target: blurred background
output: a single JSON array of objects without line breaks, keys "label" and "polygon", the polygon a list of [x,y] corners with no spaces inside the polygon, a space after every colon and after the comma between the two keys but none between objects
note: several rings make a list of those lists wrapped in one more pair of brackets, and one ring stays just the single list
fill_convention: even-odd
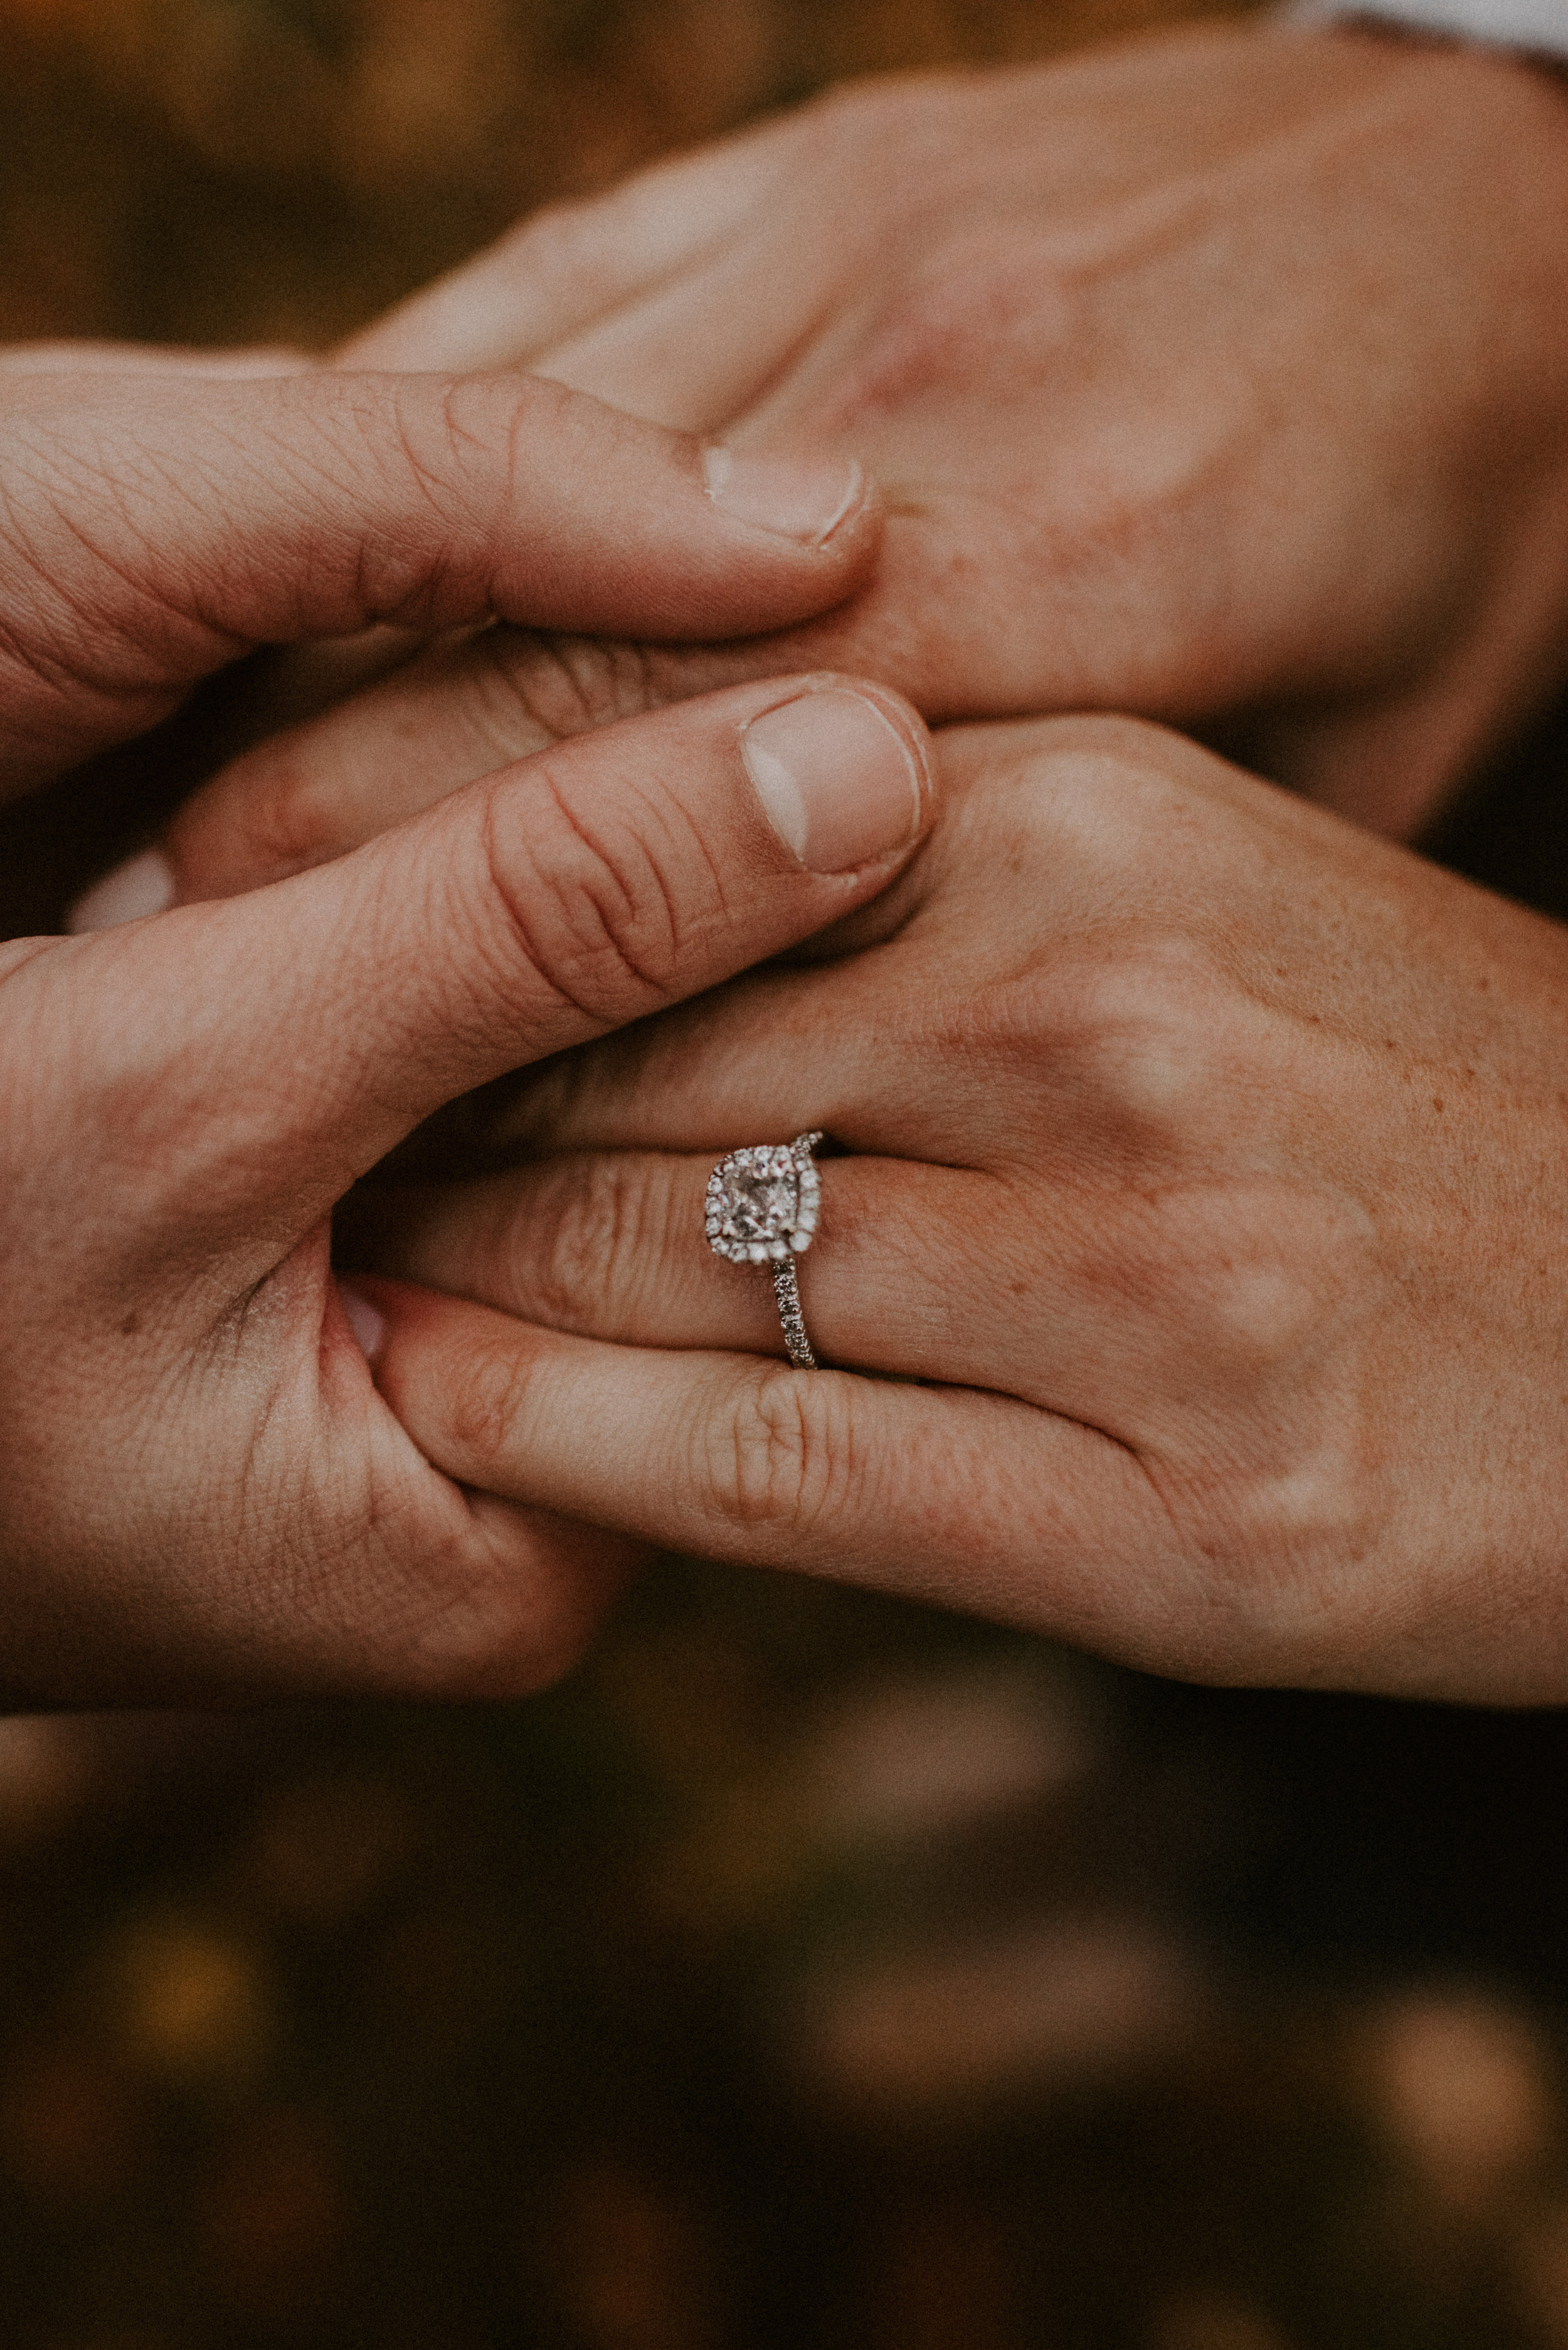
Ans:
[{"label": "blurred background", "polygon": [[1041,57],[1116,31],[1226,10],[1189,0],[0,0],[5,69],[0,95],[0,178],[6,227],[0,337],[101,334],[165,340],[327,340],[360,322],[546,200],[600,188],[657,153],[706,138],[845,77],[883,69]]},{"label": "blurred background", "polygon": [[[569,1686],[525,1707],[0,1721],[0,2342],[15,2350],[1568,2350],[1568,1721],[1160,1685],[970,1623],[845,1592],[671,1562],[639,1589]],[[323,342],[472,249],[519,213],[855,72],[1035,56],[1192,11],[1150,0],[0,0],[0,335]],[[1542,814],[1551,731],[1450,824],[1444,854],[1560,911],[1568,844]]]}]

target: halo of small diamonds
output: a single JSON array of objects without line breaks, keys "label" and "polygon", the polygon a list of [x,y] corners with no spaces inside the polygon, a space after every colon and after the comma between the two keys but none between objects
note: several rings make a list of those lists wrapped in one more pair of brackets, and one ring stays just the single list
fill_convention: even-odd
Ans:
[{"label": "halo of small diamonds", "polygon": [[820,1215],[820,1180],[811,1154],[822,1133],[803,1134],[787,1145],[752,1146],[736,1150],[719,1162],[709,1180],[705,1206],[705,1233],[714,1253],[735,1263],[760,1265],[781,1263],[810,1247]]}]

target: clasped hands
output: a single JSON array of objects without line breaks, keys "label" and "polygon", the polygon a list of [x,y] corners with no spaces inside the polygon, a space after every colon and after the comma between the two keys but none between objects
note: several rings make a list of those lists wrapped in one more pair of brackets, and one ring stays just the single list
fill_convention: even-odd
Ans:
[{"label": "clasped hands", "polygon": [[[527,360],[559,383],[305,373],[245,383],[6,384],[7,433],[36,458],[7,505],[8,608],[5,764],[19,785],[141,727],[235,650],[391,620],[440,636],[426,654],[220,776],[98,913],[182,900],[97,936],[14,944],[0,965],[8,1690],[26,1702],[315,1686],[508,1692],[560,1670],[647,1544],[859,1579],[1031,1623],[1157,1669],[1521,1700],[1568,1686],[1560,1584],[1568,967],[1559,932],[1164,732],[1118,717],[1000,718],[1096,701],[1251,732],[1280,775],[1398,831],[1511,708],[1548,689],[1568,580],[1568,428],[1490,332],[1447,406],[1426,363],[1461,327],[1428,283],[1407,309],[1431,346],[1346,441],[1375,354],[1341,354],[1272,438],[1262,426],[1292,381],[1282,296],[1248,380],[1205,402],[1237,338],[1106,400],[1156,317],[1272,282],[1213,234],[1221,191],[1291,164],[1284,218],[1349,229],[1372,160],[1403,131],[1449,171],[1489,107],[1556,157],[1562,100],[1518,74],[1351,42],[1207,34],[1051,73],[845,99],[533,230],[369,337],[357,363]],[[722,1150],[823,1125],[839,1144],[803,1287],[828,1372],[785,1368],[767,1286],[702,1247],[702,1182]],[[877,208],[827,276],[782,185],[933,186],[947,121],[955,261],[910,227],[907,265],[860,287]],[[529,1064],[490,1108],[485,1141],[518,1163],[469,1180],[358,1180],[442,1103]],[[976,288],[973,203],[981,148],[1038,233]],[[1263,497],[1314,431],[1342,444],[1313,495]],[[1094,132],[1127,170],[1063,207]],[[1336,277],[1328,265],[1296,277],[1311,326]],[[929,737],[898,687],[930,715],[986,718]],[[1487,401],[1518,425],[1504,457]]]}]

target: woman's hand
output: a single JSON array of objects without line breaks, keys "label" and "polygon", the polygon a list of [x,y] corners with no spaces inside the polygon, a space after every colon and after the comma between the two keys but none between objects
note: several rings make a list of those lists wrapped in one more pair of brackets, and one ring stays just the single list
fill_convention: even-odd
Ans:
[{"label": "woman's hand", "polygon": [[1568,674],[1568,356],[1562,225],[1568,217],[1568,94],[1525,65],[1403,40],[1210,26],[1127,44],[1040,69],[867,84],[645,176],[597,203],[546,213],[361,337],[345,356],[355,366],[526,365],[639,414],[770,453],[826,449],[863,460],[886,487],[886,559],[859,595],[827,617],[749,644],[691,651],[541,643],[504,629],[441,651],[321,726],[261,751],[182,827],[175,853],[189,894],[218,894],[369,837],[385,818],[556,733],[741,676],[823,663],[884,678],[935,718],[1103,708],[1229,730],[1255,765],[1382,830],[1409,835],[1485,749],[1521,723]]},{"label": "woman's hand", "polygon": [[79,1703],[318,1689],[497,1693],[532,1687],[566,1664],[636,1548],[462,1491],[421,1458],[375,1391],[327,1266],[330,1212],[350,1184],[431,1110],[463,1090],[708,986],[860,906],[902,863],[930,812],[919,722],[886,692],[820,677],[738,688],[561,748],[499,774],[332,867],[231,902],[168,911],[90,938],[23,941],[0,949],[0,1704]]},{"label": "woman's hand", "polygon": [[[1475,1700],[1561,1701],[1568,1692],[1568,946],[1559,930],[1150,728],[1083,719],[967,730],[939,738],[944,821],[877,913],[882,937],[831,967],[775,969],[558,1063],[528,1081],[495,1139],[555,1153],[506,1176],[367,1201],[355,1261],[404,1278],[364,1285],[383,1318],[376,1381],[424,1456],[459,1483],[669,1546],[855,1580],[1017,1620],[1153,1669],[1209,1679],[1329,1684]],[[704,1183],[721,1152],[821,1126],[853,1154],[823,1162],[821,1234],[799,1264],[806,1319],[826,1370],[787,1369],[767,1276],[713,1257],[703,1241]]]}]

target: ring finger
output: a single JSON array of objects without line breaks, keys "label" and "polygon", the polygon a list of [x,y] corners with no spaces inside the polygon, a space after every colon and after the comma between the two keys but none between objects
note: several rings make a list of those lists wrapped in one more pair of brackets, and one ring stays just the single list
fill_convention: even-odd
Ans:
[{"label": "ring finger", "polygon": [[[1105,1217],[1088,1199],[1063,1190],[1044,1219],[1006,1177],[897,1159],[853,1156],[823,1163],[821,1241],[796,1262],[806,1328],[820,1358],[837,1367],[1001,1391],[1132,1437],[1125,1417],[1147,1385],[1158,1339],[1141,1310],[1108,1316],[1095,1270],[1105,1243]],[[711,1158],[626,1151],[565,1155],[476,1182],[360,1195],[340,1249],[352,1269],[391,1275],[508,1313],[530,1324],[618,1345],[784,1355],[782,1328],[767,1269],[738,1266],[713,1254],[704,1241],[704,1197]]]}]

